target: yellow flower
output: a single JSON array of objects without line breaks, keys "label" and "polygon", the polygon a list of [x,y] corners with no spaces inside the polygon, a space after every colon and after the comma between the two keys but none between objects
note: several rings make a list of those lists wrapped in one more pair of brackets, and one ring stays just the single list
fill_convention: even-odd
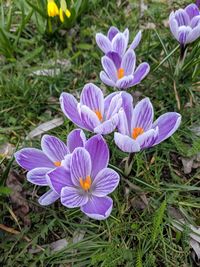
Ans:
[{"label": "yellow flower", "polygon": [[69,9],[67,9],[67,6],[65,0],[61,0],[60,3],[60,7],[61,5],[59,12],[61,22],[64,22],[64,14],[69,18],[71,15],[71,13]]},{"label": "yellow flower", "polygon": [[57,6],[55,2],[53,1],[55,0],[48,0],[47,11],[48,11],[48,15],[49,17],[53,17],[59,15],[59,11]]}]

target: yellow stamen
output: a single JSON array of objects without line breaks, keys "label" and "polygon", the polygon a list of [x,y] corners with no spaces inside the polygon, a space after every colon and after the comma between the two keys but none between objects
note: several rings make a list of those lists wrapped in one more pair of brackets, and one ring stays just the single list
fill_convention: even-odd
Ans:
[{"label": "yellow stamen", "polygon": [[48,15],[49,17],[53,17],[59,15],[59,11],[57,6],[55,2],[53,1],[55,0],[48,0],[47,9]]},{"label": "yellow stamen", "polygon": [[103,119],[103,117],[100,111],[98,110],[96,110],[94,111],[100,121],[104,120]]},{"label": "yellow stamen", "polygon": [[120,79],[124,77],[124,69],[123,68],[119,68],[117,72],[117,76],[119,80]]},{"label": "yellow stamen", "polygon": [[144,133],[144,132],[143,128],[139,127],[137,127],[133,129],[132,134],[132,138],[135,139],[140,135]]},{"label": "yellow stamen", "polygon": [[54,161],[54,165],[57,167],[60,167],[61,166],[61,162],[57,161],[55,163]]},{"label": "yellow stamen", "polygon": [[88,176],[84,179],[82,178],[80,178],[79,183],[80,181],[80,186],[81,186],[83,190],[88,191],[89,190],[91,186],[91,181],[92,183],[91,178],[92,177]]}]

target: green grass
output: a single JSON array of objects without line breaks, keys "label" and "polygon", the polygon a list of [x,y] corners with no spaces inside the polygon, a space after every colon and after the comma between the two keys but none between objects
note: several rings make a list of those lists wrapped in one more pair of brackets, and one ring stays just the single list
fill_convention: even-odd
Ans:
[{"label": "green grass", "polygon": [[[164,27],[163,20],[167,19],[172,7],[178,8],[191,1],[173,1],[172,6],[168,6],[167,1],[148,1],[148,8],[143,18],[139,17],[139,1],[95,1],[76,23],[73,28],[62,35],[58,31],[51,35],[39,31],[34,17],[28,17],[25,24],[20,24],[19,5],[12,3],[12,26],[19,24],[20,28],[17,42],[10,34],[6,51],[0,48],[2,55],[0,59],[1,70],[0,79],[0,140],[2,144],[9,142],[18,149],[27,146],[40,147],[40,137],[29,141],[25,139],[28,133],[38,125],[54,118],[63,116],[58,101],[60,93],[64,91],[79,95],[85,83],[90,81],[100,86],[108,93],[112,90],[101,83],[99,78],[101,53],[95,43],[95,33],[101,31],[105,33],[112,24],[122,29],[128,27],[133,38],[141,26],[145,27],[149,21],[156,25],[156,30],[144,29],[142,41],[136,51],[138,63],[146,60],[151,66],[151,72],[143,82],[134,89],[141,93],[141,98],[148,95],[155,106],[155,118],[167,111],[178,111],[174,93],[174,83],[176,84],[181,104],[182,124],[179,130],[172,137],[156,147],[136,154],[131,174],[127,179],[131,183],[140,187],[140,191],[132,189],[125,180],[121,179],[120,186],[112,195],[114,202],[113,214],[105,221],[97,221],[86,218],[78,209],[66,209],[58,202],[48,207],[40,207],[36,199],[44,190],[28,183],[25,178],[25,172],[17,166],[13,159],[4,157],[0,159],[1,188],[5,187],[11,170],[17,172],[22,180],[21,186],[30,209],[28,214],[31,224],[27,225],[19,215],[14,216],[16,208],[10,197],[13,193],[5,189],[0,190],[0,223],[20,232],[17,236],[0,229],[0,262],[2,266],[92,266],[113,267],[122,266],[151,267],[196,266],[189,245],[189,232],[185,231],[182,235],[172,226],[173,215],[170,210],[180,211],[191,224],[200,226],[200,193],[200,172],[197,168],[189,174],[184,174],[180,156],[191,157],[200,152],[200,139],[191,131],[191,127],[200,124],[199,117],[200,91],[197,82],[199,81],[200,43],[197,41],[188,48],[188,54],[182,72],[175,77],[175,67],[177,63],[179,52],[176,41],[172,37],[168,28]],[[62,65],[60,75],[53,77],[45,77],[30,75],[34,70],[51,67],[56,68],[56,59],[67,59],[72,64],[66,68]],[[111,167],[122,172],[124,167],[122,160],[128,155],[115,148],[112,135],[106,137],[109,143],[111,154]],[[48,132],[65,140],[67,135],[75,126],[65,118],[64,124]],[[67,238],[69,245],[61,251],[52,253],[49,246],[42,247],[62,238]],[[77,243],[73,243],[74,234],[81,231],[85,232],[83,239]],[[1,8],[8,17],[10,8],[1,3]],[[144,205],[140,196],[146,197],[149,205]],[[38,250],[34,254],[30,252],[30,248]],[[188,106],[189,100],[193,102],[191,107]],[[31,241],[24,240],[24,236],[28,237]]]}]

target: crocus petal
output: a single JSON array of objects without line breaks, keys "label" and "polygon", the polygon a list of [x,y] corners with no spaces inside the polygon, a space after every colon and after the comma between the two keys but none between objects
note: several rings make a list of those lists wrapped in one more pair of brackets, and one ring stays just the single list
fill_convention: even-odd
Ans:
[{"label": "crocus petal", "polygon": [[102,65],[105,71],[110,79],[115,82],[117,81],[117,70],[113,62],[109,57],[105,56],[104,57],[103,56],[101,60],[102,64]]},{"label": "crocus petal", "polygon": [[151,129],[142,134],[137,137],[137,141],[140,145],[141,149],[149,148],[149,147],[153,146],[158,136],[159,130],[157,126],[156,129]]},{"label": "crocus petal", "polygon": [[141,40],[142,36],[142,32],[140,30],[135,37],[133,41],[130,46],[131,49],[135,50],[139,44]]},{"label": "crocus petal", "polygon": [[41,186],[47,186],[48,184],[46,177],[46,173],[51,170],[53,169],[50,168],[37,168],[30,170],[27,174],[27,180],[33,184]]},{"label": "crocus petal", "polygon": [[100,33],[97,33],[96,36],[96,42],[99,47],[105,54],[112,50],[112,46],[110,40],[104,35]]},{"label": "crocus petal", "polygon": [[116,27],[112,26],[111,26],[108,32],[107,36],[110,41],[112,41],[112,40],[116,35],[119,31]]},{"label": "crocus petal", "polygon": [[122,89],[126,89],[132,86],[132,84],[134,77],[133,75],[127,75],[129,76],[124,76],[124,77],[117,81],[116,86],[118,88]]},{"label": "crocus petal", "polygon": [[129,39],[129,30],[127,27],[123,33],[124,36],[126,41],[125,46],[125,52],[126,50],[128,45]]},{"label": "crocus petal", "polygon": [[47,180],[49,185],[56,193],[60,194],[63,187],[68,186],[69,186],[73,187],[74,185],[72,182],[70,173],[70,169],[67,169],[61,166],[61,167],[54,169],[54,170],[47,173]]},{"label": "crocus petal", "polygon": [[190,19],[192,19],[194,17],[199,15],[200,14],[199,9],[196,4],[192,3],[193,4],[189,4],[185,9],[185,10],[187,13]]},{"label": "crocus petal", "polygon": [[120,92],[114,92],[105,97],[104,102],[104,110],[106,114],[108,110],[113,97],[118,94],[120,94]]},{"label": "crocus petal", "polygon": [[140,147],[138,142],[135,140],[126,135],[121,135],[123,134],[117,133],[115,131],[114,136],[115,143],[122,151],[130,153],[135,152],[136,152],[140,151]]},{"label": "crocus petal", "polygon": [[105,168],[100,171],[95,178],[92,184],[92,194],[99,197],[103,197],[111,193],[115,190],[119,183],[120,178],[117,172],[109,168]]},{"label": "crocus petal", "polygon": [[27,170],[31,170],[35,168],[42,167],[52,168],[56,167],[54,165],[44,153],[44,152],[38,149],[32,148],[25,148],[18,151],[14,154],[16,162],[23,168]]},{"label": "crocus petal", "polygon": [[187,38],[187,43],[191,43],[196,40],[196,39],[200,37],[200,22],[189,34]]},{"label": "crocus petal", "polygon": [[129,127],[125,111],[122,109],[121,109],[118,114],[119,118],[118,127],[117,125],[118,129],[118,130],[121,134],[126,135],[130,135]]},{"label": "crocus petal", "polygon": [[96,114],[96,113],[86,106],[81,106],[81,104],[79,109],[80,111],[80,115],[82,120],[84,124],[84,128],[85,128],[90,131],[93,131],[95,127],[99,125],[100,123],[100,122]]},{"label": "crocus petal", "polygon": [[146,76],[149,72],[150,71],[150,67],[148,63],[144,62],[140,64],[137,68],[134,74],[134,77],[132,81],[131,86],[133,86],[140,83]]},{"label": "crocus petal", "polygon": [[172,135],[177,129],[180,125],[181,121],[181,115],[175,112],[169,112],[162,115],[153,123],[152,128],[154,128],[154,130],[157,126],[159,129],[159,133],[154,145],[158,144],[166,139]]},{"label": "crocus petal", "polygon": [[113,86],[114,87],[115,86],[115,82],[112,81],[104,71],[101,71],[100,74],[100,78],[102,81],[104,83],[109,86]]},{"label": "crocus petal", "polygon": [[178,39],[181,44],[185,44],[188,43],[188,42],[189,38],[188,40],[189,35],[192,31],[191,27],[187,26],[188,27],[184,26],[181,26],[180,28],[179,26]]},{"label": "crocus petal", "polygon": [[82,122],[77,108],[78,104],[77,100],[74,97],[74,96],[68,93],[62,93],[60,97],[60,102],[61,108],[65,116],[70,120],[77,125],[82,128],[84,128],[84,126]]},{"label": "crocus petal", "polygon": [[113,117],[108,120],[105,121],[98,126],[94,129],[94,132],[98,134],[102,134],[104,135],[109,134],[113,132],[117,126],[118,122],[118,114],[115,114]]},{"label": "crocus petal", "polygon": [[70,153],[72,153],[76,147],[84,147],[86,141],[86,137],[84,133],[81,129],[76,129],[72,131],[68,134],[67,141],[67,146],[69,150]]},{"label": "crocus petal", "polygon": [[63,187],[61,191],[61,201],[62,205],[67,206],[65,207],[72,208],[79,207],[85,205],[88,201],[88,196],[89,195],[85,194],[76,188],[72,187]]},{"label": "crocus petal", "polygon": [[180,9],[176,11],[175,14],[175,19],[177,20],[178,24],[179,27],[184,25],[185,26],[189,25],[190,21],[189,17],[186,11],[182,9]]},{"label": "crocus petal", "polygon": [[151,128],[153,120],[154,114],[152,103],[150,102],[149,98],[144,98],[144,99],[138,102],[133,111],[132,118],[132,124],[131,129],[138,128],[138,127],[144,129],[142,130],[146,131]]},{"label": "crocus petal", "polygon": [[111,198],[109,197],[100,197],[92,196],[89,200],[85,205],[81,207],[81,211],[87,215],[89,217],[93,219],[99,220],[103,220],[109,217],[110,214],[112,210],[113,204],[113,202]]},{"label": "crocus petal", "polygon": [[91,83],[89,83],[85,85],[82,91],[80,99],[80,103],[81,105],[85,105],[91,109],[91,110],[95,112],[96,111],[100,112],[103,116],[104,110],[104,99],[103,94],[101,89],[95,85]]},{"label": "crocus petal", "polygon": [[127,76],[133,74],[135,69],[136,57],[135,52],[131,49],[129,49],[124,55],[122,59],[121,68],[125,69],[124,70],[126,76],[127,74]]},{"label": "crocus petal", "polygon": [[200,26],[200,15],[197,15],[199,16],[195,16],[191,21],[191,24],[190,25],[192,29],[198,26]]},{"label": "crocus petal", "polygon": [[172,13],[174,14],[174,12],[173,12],[170,14],[169,23],[170,29],[174,37],[178,40],[178,29],[179,31],[178,27],[178,23],[174,17],[174,16],[172,18]]},{"label": "crocus petal", "polygon": [[122,95],[122,107],[125,112],[127,120],[129,127],[130,130],[132,117],[133,107],[133,97],[131,96],[132,95],[126,92],[122,92],[121,97]]},{"label": "crocus petal", "polygon": [[38,199],[39,204],[45,206],[49,205],[53,203],[58,199],[59,199],[60,195],[55,192],[56,191],[50,190],[49,190]]},{"label": "crocus petal", "polygon": [[91,159],[89,152],[84,148],[76,148],[72,154],[71,159],[71,164],[70,168],[71,172],[71,177],[72,181],[76,186],[80,187],[80,178],[85,179],[86,177],[91,175],[92,166]]},{"label": "crocus petal", "polygon": [[111,99],[111,101],[107,111],[106,112],[106,116],[105,116],[107,120],[111,118],[113,118],[111,117],[118,113],[119,109],[120,109],[122,104],[122,100],[121,93],[120,93],[116,95]]},{"label": "crocus petal", "polygon": [[61,162],[64,158],[65,155],[69,153],[68,150],[67,146],[61,140],[56,137],[48,135],[44,135],[42,138],[41,142],[41,146],[43,151],[48,158],[54,163],[55,162]]},{"label": "crocus petal", "polygon": [[110,52],[105,55],[110,58],[113,62],[114,63],[116,68],[119,69],[121,65],[121,60],[122,62],[121,56],[117,53],[113,51]]},{"label": "crocus petal", "polygon": [[109,150],[107,144],[104,139],[101,135],[95,135],[88,140],[85,145],[85,149],[89,152],[92,164],[92,170],[91,175],[93,178],[103,169],[107,167],[109,160]]},{"label": "crocus petal", "polygon": [[123,33],[119,33],[113,38],[112,43],[112,45],[113,51],[117,52],[119,55],[123,55],[125,52],[127,45],[127,41]]}]

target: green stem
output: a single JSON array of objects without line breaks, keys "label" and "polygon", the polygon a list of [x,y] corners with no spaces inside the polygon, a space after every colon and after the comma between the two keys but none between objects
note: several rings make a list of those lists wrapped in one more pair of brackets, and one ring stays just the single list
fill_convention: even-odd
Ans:
[{"label": "green stem", "polygon": [[131,171],[134,160],[134,157],[135,153],[130,153],[127,160],[126,159],[124,174],[126,177],[129,176],[129,175]]}]

